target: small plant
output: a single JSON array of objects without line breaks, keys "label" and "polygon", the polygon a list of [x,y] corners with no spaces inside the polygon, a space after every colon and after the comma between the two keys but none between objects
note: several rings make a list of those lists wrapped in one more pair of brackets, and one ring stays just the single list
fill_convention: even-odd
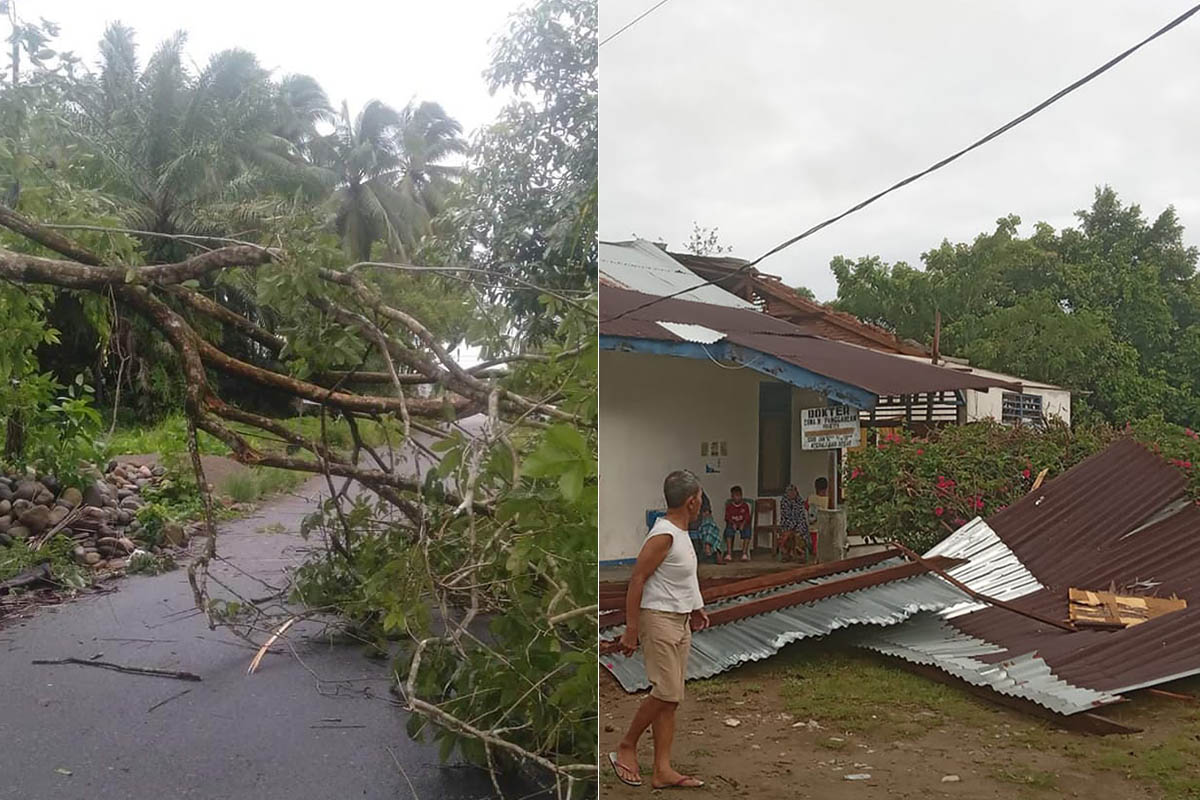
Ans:
[{"label": "small plant", "polygon": [[141,526],[136,537],[151,547],[161,545],[163,529],[167,523],[173,521],[170,513],[165,506],[157,502],[150,502],[138,509],[135,515]]},{"label": "small plant", "polygon": [[127,574],[138,574],[155,575],[175,569],[176,563],[173,557],[168,553],[157,555],[138,548],[128,559],[126,570]]}]

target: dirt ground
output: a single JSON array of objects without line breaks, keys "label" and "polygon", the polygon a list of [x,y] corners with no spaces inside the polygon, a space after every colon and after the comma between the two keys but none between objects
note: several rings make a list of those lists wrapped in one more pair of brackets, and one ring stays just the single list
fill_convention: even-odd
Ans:
[{"label": "dirt ground", "polygon": [[[750,664],[712,679],[688,683],[689,696],[680,707],[674,751],[676,768],[707,781],[696,794],[732,798],[956,798],[985,799],[1083,797],[1107,800],[1192,800],[1200,797],[1200,705],[1143,693],[1105,715],[1145,731],[1134,735],[1099,737],[1065,731],[1032,717],[985,702],[957,688],[911,674],[880,656],[823,643],[799,643],[767,661]],[[638,756],[646,785],[635,790],[616,781],[606,761],[644,695],[629,695],[602,669],[600,698],[601,798],[621,798],[660,793],[650,789],[651,739],[647,731]],[[1164,688],[1197,694],[1200,681],[1193,679]]]}]

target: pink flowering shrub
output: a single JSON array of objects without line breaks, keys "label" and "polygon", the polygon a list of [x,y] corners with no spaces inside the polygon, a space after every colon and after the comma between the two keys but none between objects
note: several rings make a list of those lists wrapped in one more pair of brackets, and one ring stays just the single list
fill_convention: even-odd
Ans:
[{"label": "pink flowering shrub", "polygon": [[1132,436],[1189,476],[1191,496],[1200,500],[1200,433],[1153,418],[1119,428],[1104,426],[1081,426],[1074,429],[1054,422],[1044,430],[985,422],[943,428],[923,438],[898,429],[879,429],[875,446],[850,454],[847,465],[846,497],[850,532],[867,534],[878,540],[897,540],[918,551],[924,551],[970,519],[992,515],[1027,494],[1041,469],[1048,468],[1047,481],[1126,434]]}]

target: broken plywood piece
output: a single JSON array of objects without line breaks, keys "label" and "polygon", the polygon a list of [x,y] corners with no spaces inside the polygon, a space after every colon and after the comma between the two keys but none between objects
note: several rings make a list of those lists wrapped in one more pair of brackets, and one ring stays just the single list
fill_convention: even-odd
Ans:
[{"label": "broken plywood piece", "polygon": [[1176,597],[1167,598],[1121,595],[1110,592],[1093,591],[1084,589],[1069,588],[1069,619],[1078,626],[1118,629],[1126,628],[1187,607],[1187,601]]}]

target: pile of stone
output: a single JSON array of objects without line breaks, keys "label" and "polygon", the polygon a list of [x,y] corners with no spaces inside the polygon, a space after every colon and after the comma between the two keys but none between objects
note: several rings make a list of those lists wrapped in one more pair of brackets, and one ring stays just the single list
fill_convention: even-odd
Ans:
[{"label": "pile of stone", "polygon": [[111,462],[103,478],[95,480],[83,490],[71,486],[63,487],[53,476],[0,476],[0,547],[7,547],[20,539],[38,546],[59,533],[75,541],[73,556],[79,564],[99,569],[119,569],[125,567],[127,557],[138,549],[158,553],[162,546],[181,546],[187,541],[183,527],[174,523],[164,524],[156,542],[145,541],[145,532],[136,512],[145,505],[142,490],[160,483],[165,475],[164,467]]}]

